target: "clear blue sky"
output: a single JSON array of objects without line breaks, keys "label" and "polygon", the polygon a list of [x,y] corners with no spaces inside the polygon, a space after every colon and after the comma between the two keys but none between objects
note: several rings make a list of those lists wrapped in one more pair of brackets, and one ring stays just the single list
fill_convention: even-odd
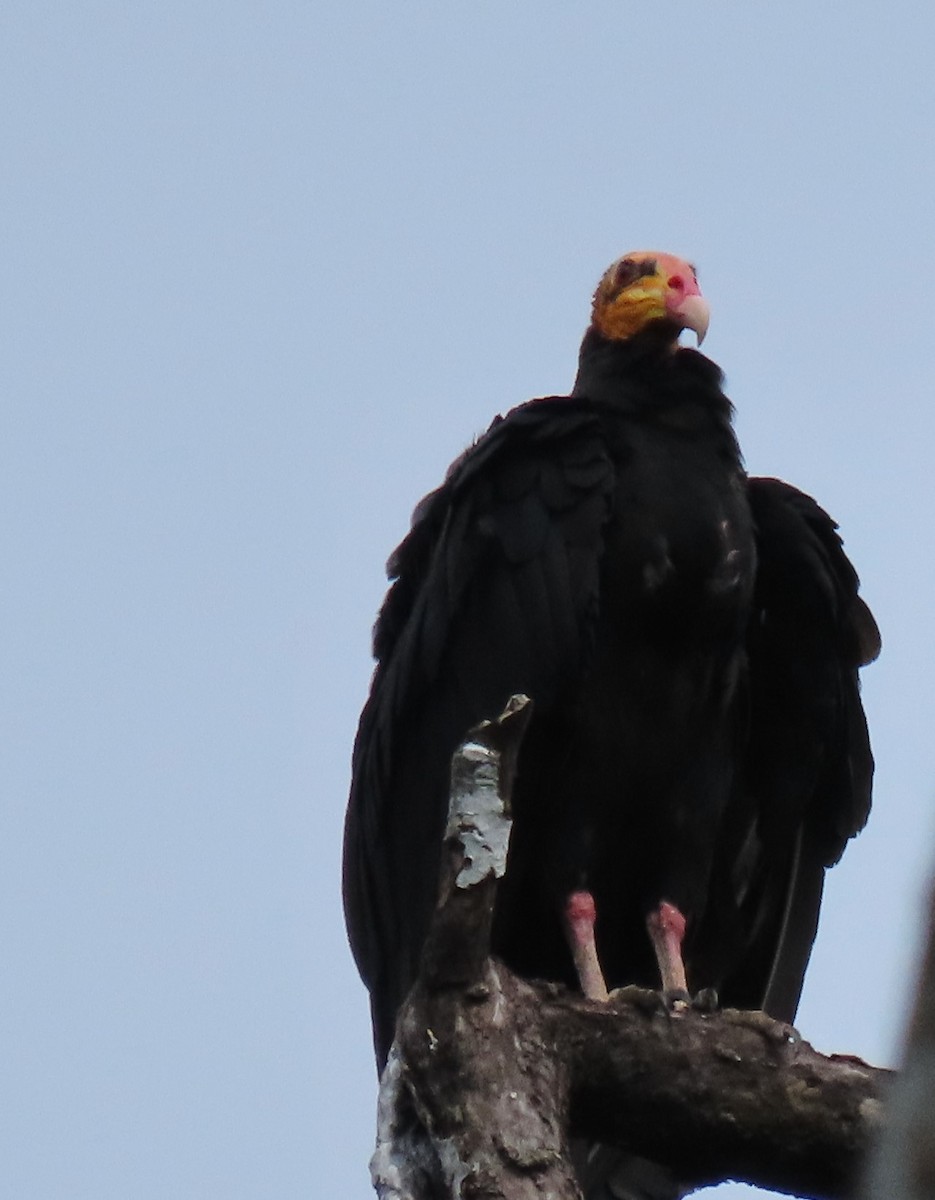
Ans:
[{"label": "clear blue sky", "polygon": [[375,1090],[365,996],[346,948],[339,899],[339,853],[351,741],[370,675],[369,630],[384,589],[382,565],[419,497],[497,410],[570,385],[591,291],[606,264],[627,248],[666,248],[695,260],[714,314],[706,349],[726,370],[749,467],[808,489],[838,518],[884,632],[885,655],[864,677],[879,772],[872,824],[833,873],[799,1024],[818,1046],[891,1062],[904,1013],[925,879],[935,853],[935,652],[931,614],[935,580],[932,168],[934,7],[930,4],[541,3],[389,4],[7,0],[0,12],[0,390],[2,397],[2,811],[0,829],[0,1196],[5,1200],[366,1200]]}]

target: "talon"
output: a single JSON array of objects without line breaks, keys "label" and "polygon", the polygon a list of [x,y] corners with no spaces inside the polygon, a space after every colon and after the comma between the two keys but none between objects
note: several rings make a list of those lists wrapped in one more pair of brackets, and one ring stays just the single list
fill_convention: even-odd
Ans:
[{"label": "talon", "polygon": [[719,997],[716,989],[710,987],[699,990],[692,999],[691,1004],[692,1008],[699,1013],[710,1014],[719,1011],[720,1007]]},{"label": "talon", "polygon": [[618,1001],[633,1005],[638,1011],[647,1015],[655,1015],[666,1010],[664,999],[659,991],[631,984],[613,989],[608,996],[611,1003]]}]

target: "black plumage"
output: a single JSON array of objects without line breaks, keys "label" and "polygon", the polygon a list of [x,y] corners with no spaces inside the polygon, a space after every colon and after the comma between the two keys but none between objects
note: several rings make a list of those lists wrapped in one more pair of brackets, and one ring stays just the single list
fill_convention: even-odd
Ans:
[{"label": "black plumage", "polygon": [[[344,885],[348,928],[358,966],[370,991],[378,1063],[385,1061],[398,1008],[414,980],[437,889],[437,869],[447,811],[450,755],[468,728],[520,691],[534,697],[535,712],[520,754],[509,865],[498,893],[493,950],[522,975],[576,982],[561,915],[570,891],[587,889],[597,905],[597,948],[608,985],[660,983],[646,916],[665,900],[686,916],[684,955],[690,988],[715,987],[725,1004],[762,1008],[785,1020],[793,1017],[817,922],[824,872],[867,818],[872,764],[856,669],[877,653],[879,638],[831,519],[807,496],[780,481],[745,476],[719,369],[697,351],[677,347],[681,308],[667,298],[678,280],[668,256],[629,256],[604,276],[572,395],[530,401],[497,420],[416,510],[411,531],[390,560],[391,587],[375,628],[376,672],[357,736],[345,844]],[[640,295],[657,257],[664,304],[622,328],[606,312]]]}]

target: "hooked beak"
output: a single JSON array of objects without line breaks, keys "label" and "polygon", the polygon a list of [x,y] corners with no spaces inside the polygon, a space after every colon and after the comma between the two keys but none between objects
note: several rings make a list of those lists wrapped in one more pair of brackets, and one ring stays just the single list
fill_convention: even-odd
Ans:
[{"label": "hooked beak", "polygon": [[699,347],[703,341],[708,327],[710,312],[708,304],[700,294],[692,294],[686,296],[675,306],[671,309],[672,315],[678,319],[684,328],[688,328],[695,332]]}]

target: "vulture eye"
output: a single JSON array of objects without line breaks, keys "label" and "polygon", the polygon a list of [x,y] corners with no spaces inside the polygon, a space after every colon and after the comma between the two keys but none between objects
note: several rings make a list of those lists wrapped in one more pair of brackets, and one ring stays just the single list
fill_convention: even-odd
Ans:
[{"label": "vulture eye", "polygon": [[681,276],[675,275],[668,279],[667,283],[669,288],[680,291],[684,290],[685,286],[685,283]]}]

